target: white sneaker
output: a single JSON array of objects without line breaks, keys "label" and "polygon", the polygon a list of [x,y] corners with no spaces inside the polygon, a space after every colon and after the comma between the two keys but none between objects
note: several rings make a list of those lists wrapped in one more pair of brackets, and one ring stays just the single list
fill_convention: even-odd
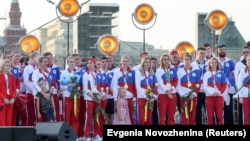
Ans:
[{"label": "white sneaker", "polygon": [[91,141],[91,138],[89,137],[84,140],[86,141]]},{"label": "white sneaker", "polygon": [[94,141],[102,141],[101,137],[98,135],[94,138]]},{"label": "white sneaker", "polygon": [[79,141],[84,141],[84,138],[82,137],[80,137],[76,140]]}]

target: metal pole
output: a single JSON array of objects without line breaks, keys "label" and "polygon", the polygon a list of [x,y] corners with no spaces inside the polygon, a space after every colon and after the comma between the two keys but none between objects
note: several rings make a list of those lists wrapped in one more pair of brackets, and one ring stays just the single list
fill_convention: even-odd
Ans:
[{"label": "metal pole", "polygon": [[69,24],[71,23],[67,22],[68,33],[67,34],[67,54],[66,59],[69,55],[70,53],[69,50],[70,52],[69,45]]},{"label": "metal pole", "polygon": [[145,52],[145,29],[143,29],[143,52]]}]

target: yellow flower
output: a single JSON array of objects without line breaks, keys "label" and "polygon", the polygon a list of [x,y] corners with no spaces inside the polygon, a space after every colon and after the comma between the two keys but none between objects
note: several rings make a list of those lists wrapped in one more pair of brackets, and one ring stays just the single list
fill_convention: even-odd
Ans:
[{"label": "yellow flower", "polygon": [[152,94],[152,90],[149,86],[146,90],[146,94],[147,96],[151,96]]}]

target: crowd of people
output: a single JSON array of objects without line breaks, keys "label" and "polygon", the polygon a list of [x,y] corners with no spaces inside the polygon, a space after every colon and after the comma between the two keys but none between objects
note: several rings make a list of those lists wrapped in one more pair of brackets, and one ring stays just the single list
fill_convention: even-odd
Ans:
[{"label": "crowd of people", "polygon": [[[168,53],[163,53],[160,58],[151,57],[147,51],[140,54],[140,64],[134,66],[130,66],[131,61],[129,56],[123,55],[120,59],[119,65],[115,66],[113,56],[109,54],[99,57],[95,56],[83,58],[78,54],[69,55],[66,60],[67,66],[64,70],[60,70],[55,61],[52,54],[48,51],[41,55],[37,52],[33,52],[27,57],[22,57],[19,52],[4,53],[1,60],[0,87],[0,126],[35,126],[37,122],[67,122],[78,135],[78,141],[90,141],[92,133],[95,141],[99,141],[103,138],[103,124],[116,125],[173,125],[177,124],[175,116],[178,111],[181,119],[180,124],[185,125],[230,125],[234,124],[233,101],[233,97],[237,92],[239,99],[239,117],[244,125],[249,124],[249,111],[248,100],[250,73],[250,45],[242,46],[242,58],[236,63],[226,56],[226,45],[222,43],[217,45],[216,49],[218,56],[212,56],[211,44],[205,43],[202,46],[197,48],[195,58],[190,54],[185,54],[183,58],[179,58],[178,50],[174,49]],[[86,59],[87,65],[82,65],[82,59]],[[205,114],[201,114],[204,110]]]}]

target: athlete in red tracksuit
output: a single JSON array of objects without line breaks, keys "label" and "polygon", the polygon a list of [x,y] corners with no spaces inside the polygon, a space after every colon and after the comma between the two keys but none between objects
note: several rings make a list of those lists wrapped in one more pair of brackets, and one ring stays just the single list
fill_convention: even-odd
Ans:
[{"label": "athlete in red tracksuit", "polygon": [[[68,68],[67,68],[63,71],[62,72],[60,78],[60,89],[61,89],[64,101],[63,100],[64,108],[64,116],[65,122],[67,122],[74,130],[77,133],[79,126],[79,121],[78,117],[79,111],[80,101],[79,96],[78,98],[77,96],[75,101],[73,97],[71,97],[73,85],[74,86],[77,84],[75,83],[79,84],[79,82],[73,83],[71,79],[71,77],[76,77],[75,62],[75,60],[73,56],[69,56],[67,59],[67,62]],[[69,82],[65,83],[67,82],[64,83],[64,80],[67,81],[65,80],[69,79]]]},{"label": "athlete in red tracksuit", "polygon": [[239,102],[242,103],[243,115],[243,123],[244,125],[248,125],[250,124],[249,115],[249,110],[250,112],[249,105],[249,91],[250,83],[249,85],[250,79],[250,57],[248,56],[246,60],[247,61],[246,65],[247,64],[246,68],[241,70],[239,75],[238,82],[238,87],[242,87],[239,91]]},{"label": "athlete in red tracksuit", "polygon": [[133,118],[134,107],[133,106],[136,101],[136,97],[135,86],[134,80],[135,82],[135,76],[134,78],[135,71],[130,69],[129,64],[130,66],[130,60],[128,56],[122,56],[121,59],[121,63],[120,68],[115,70],[114,73],[111,83],[111,87],[115,101],[117,100],[118,94],[118,89],[119,87],[123,87],[127,89],[125,98],[127,99],[129,112],[130,119],[132,124],[135,124],[135,118]]},{"label": "athlete in red tracksuit", "polygon": [[13,125],[12,121],[13,115],[13,105],[15,101],[16,95],[16,86],[14,76],[10,73],[11,63],[9,60],[4,60],[3,63],[2,67],[1,65],[0,82],[0,103],[0,126],[11,126]]},{"label": "athlete in red tracksuit", "polygon": [[[170,56],[166,54],[163,54],[160,59],[160,68],[158,68],[156,72],[156,76],[158,84],[158,110],[159,124],[162,125],[168,124],[169,125],[174,125],[175,123],[174,115],[176,111],[177,100],[176,93],[176,88],[178,80],[177,77],[177,72],[175,68],[171,65]],[[167,123],[165,123],[165,119],[167,119]]]},{"label": "athlete in red tracksuit", "polygon": [[35,125],[36,118],[35,113],[35,104],[34,100],[35,94],[34,92],[33,94],[34,88],[32,81],[32,75],[34,70],[37,69],[38,57],[39,59],[39,54],[38,52],[34,52],[30,54],[29,61],[29,65],[25,66],[23,74],[23,78],[24,84],[26,88],[26,94],[28,99],[27,106],[27,124],[24,125],[33,126]]},{"label": "athlete in red tracksuit", "polygon": [[79,126],[77,134],[79,138],[79,140],[83,140],[84,135],[84,131],[85,115],[85,111],[86,111],[84,98],[83,96],[83,92],[82,79],[83,75],[86,71],[86,67],[82,66],[81,61],[82,60],[79,54],[75,54],[71,55],[73,56],[75,60],[75,64],[76,74],[80,76],[79,84],[80,88],[80,104],[78,117],[79,119]]},{"label": "athlete in red tracksuit", "polygon": [[[152,120],[152,114],[154,101],[156,97],[157,97],[155,93],[157,91],[155,90],[156,78],[153,70],[151,67],[151,61],[150,57],[145,57],[147,58],[143,58],[139,69],[135,70],[135,85],[137,94],[138,106],[139,125],[151,125],[152,123],[151,118]],[[151,89],[152,91],[151,96],[148,96],[147,93],[147,89]],[[149,105],[148,107],[147,103],[151,103]]]},{"label": "athlete in red tracksuit", "polygon": [[[97,73],[95,69],[96,60],[93,58],[89,58],[87,62],[87,66],[88,68],[87,72],[84,73],[83,78],[83,89],[84,99],[86,103],[85,122],[85,127],[84,132],[86,139],[86,141],[90,141],[91,140],[90,136],[91,128],[91,123],[93,118],[94,120],[94,136],[95,140],[101,140],[101,139],[103,136],[102,125],[103,127],[104,121],[102,113],[96,111],[96,109],[99,105],[101,108],[101,99],[104,95],[104,89],[102,86],[102,77],[101,73]],[[99,94],[99,96],[95,96],[95,92]]]},{"label": "athlete in red tracksuit", "polygon": [[188,54],[187,53],[184,57],[184,67],[178,70],[177,73],[178,79],[177,90],[181,100],[180,101],[181,107],[183,112],[181,114],[182,124],[185,125],[195,125],[196,102],[197,102],[197,93],[199,92],[200,88],[200,74],[198,69],[192,68],[191,64],[192,58],[192,56]]},{"label": "athlete in red tracksuit", "polygon": [[[13,52],[12,55],[13,55],[11,67],[11,72],[15,79],[16,85],[16,90],[17,96],[21,95],[19,91],[20,91],[20,88],[21,68],[19,63],[20,59],[20,53],[18,52]],[[16,100],[14,105],[13,112],[13,126],[17,126],[19,125],[19,121],[17,121],[18,114],[20,113],[21,116],[20,116],[22,120],[20,121],[24,121],[21,112],[25,110],[24,109],[23,107],[17,107],[19,106],[15,103],[17,102]]]},{"label": "athlete in red tracksuit", "polygon": [[219,63],[217,59],[215,58],[211,58],[208,63],[208,67],[207,71],[204,75],[203,82],[203,86],[206,96],[206,102],[207,120],[207,124],[209,125],[213,125],[214,123],[213,118],[214,120],[214,115],[216,115],[217,123],[218,125],[222,125],[224,124],[223,119],[224,102],[223,95],[226,91],[227,83],[226,78],[224,72],[220,71],[219,68]]}]

